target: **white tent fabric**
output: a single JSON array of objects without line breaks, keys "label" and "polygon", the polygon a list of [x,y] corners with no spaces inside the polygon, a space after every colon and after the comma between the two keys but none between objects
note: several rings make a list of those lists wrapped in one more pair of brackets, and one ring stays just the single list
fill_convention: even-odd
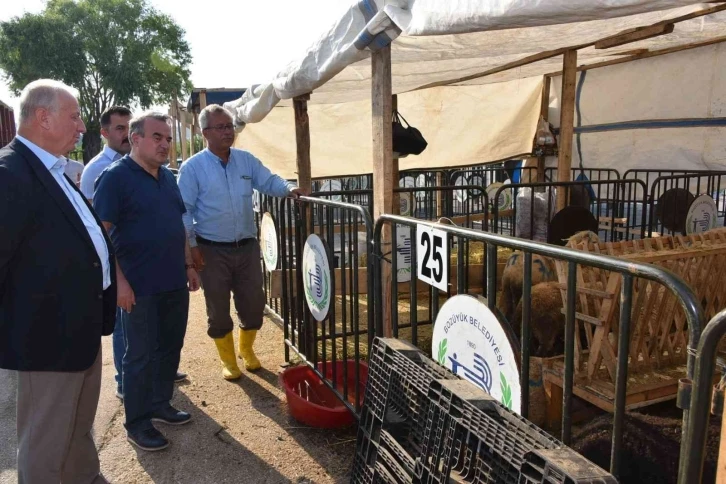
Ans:
[{"label": "white tent fabric", "polygon": [[[576,102],[576,130],[572,166],[615,168],[622,173],[633,167],[646,168],[690,170],[726,170],[726,57],[726,45],[721,43],[685,51],[586,71],[578,75],[579,92]],[[554,77],[551,83],[549,120],[558,127],[561,86],[561,77]]]},{"label": "white tent fabric", "polygon": [[[368,98],[370,91],[370,52],[396,39],[392,47],[394,92],[403,93],[436,81],[449,81],[543,51],[588,43],[630,28],[648,25],[707,7],[703,4],[692,5],[690,0],[449,0],[445,2],[434,0],[360,0],[349,8],[345,15],[312,46],[284,69],[269,83],[251,87],[242,99],[226,104],[235,114],[238,124],[260,122],[280,100],[311,92],[313,103],[349,102]],[[580,52],[581,60],[590,61],[608,59],[614,54],[636,48],[671,45],[711,37],[723,32],[725,16],[712,16],[707,19],[696,19],[678,24],[674,34],[604,51],[585,49]],[[478,84],[540,75],[558,68],[559,59],[554,59],[471,82]]]},{"label": "white tent fabric", "polygon": [[[440,87],[408,93],[398,97],[398,106],[405,119],[422,132],[429,144],[421,155],[399,159],[399,169],[464,166],[505,159],[530,152],[541,107],[542,78],[529,78],[504,83],[476,86]],[[340,104],[312,104],[308,107],[311,135],[311,169],[313,178],[345,176],[372,172],[371,104],[367,100]],[[296,156],[294,115],[292,107],[276,107],[262,123],[249,124],[237,137],[236,146],[250,151],[260,158],[274,172],[288,178],[296,178]]]}]

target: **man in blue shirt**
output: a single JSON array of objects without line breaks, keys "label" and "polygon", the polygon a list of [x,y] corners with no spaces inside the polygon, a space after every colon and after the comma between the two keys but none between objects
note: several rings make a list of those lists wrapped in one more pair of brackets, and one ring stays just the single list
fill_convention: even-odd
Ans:
[{"label": "man in blue shirt", "polygon": [[101,172],[111,164],[130,152],[131,148],[129,140],[129,122],[131,118],[131,112],[128,108],[121,106],[113,106],[103,112],[100,119],[102,136],[106,139],[106,145],[103,150],[90,161],[83,170],[81,177],[81,192],[92,202],[95,190],[95,183]]},{"label": "man in blue shirt", "polygon": [[131,153],[113,164],[103,172],[97,181],[94,206],[109,234],[116,251],[120,318],[126,345],[122,363],[122,374],[127,435],[129,442],[144,450],[160,450],[168,446],[168,440],[153,426],[152,421],[178,425],[190,422],[190,415],[171,406],[175,373],[178,366],[188,318],[189,292],[199,289],[199,277],[194,269],[182,219],[185,209],[173,174],[165,166],[171,141],[171,129],[168,116],[157,113],[146,113],[130,121]]},{"label": "man in blue shirt", "polygon": [[241,372],[236,362],[233,335],[234,324],[230,316],[230,291],[233,296],[236,311],[240,320],[239,341],[239,353],[248,371],[258,370],[261,366],[252,348],[258,330],[262,325],[265,302],[259,246],[253,211],[253,190],[276,197],[299,196],[302,192],[294,185],[271,173],[258,159],[248,152],[231,147],[234,141],[234,127],[230,113],[220,106],[212,104],[202,110],[198,119],[209,147],[184,162],[179,173],[178,183],[186,209],[183,218],[195,266],[200,274],[206,302],[208,321],[208,334],[215,342],[222,363],[224,379],[231,380],[241,377]]}]

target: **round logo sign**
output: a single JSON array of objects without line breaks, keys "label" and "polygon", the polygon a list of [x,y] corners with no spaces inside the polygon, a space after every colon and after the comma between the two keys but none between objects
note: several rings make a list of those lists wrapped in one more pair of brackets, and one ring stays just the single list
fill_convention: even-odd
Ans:
[{"label": "round logo sign", "polygon": [[[506,189],[501,191],[499,197],[497,201],[497,206],[500,211],[507,210],[512,208],[512,190]],[[487,195],[491,203],[494,204],[494,198],[497,192],[504,184],[496,182],[489,185],[486,189]]]},{"label": "round logo sign", "polygon": [[[320,188],[319,192],[338,192],[342,191],[342,183],[336,179],[328,180],[324,182]],[[343,197],[339,194],[325,197],[335,201],[341,201]]]},{"label": "round logo sign", "polygon": [[303,271],[303,283],[307,304],[315,320],[322,321],[326,318],[329,308],[332,292],[330,272],[326,247],[323,241],[315,234],[311,234],[306,241],[303,253],[302,269]]},{"label": "round logo sign", "polygon": [[688,235],[705,232],[716,227],[718,219],[717,214],[717,207],[715,202],[711,196],[704,194],[696,198],[691,204],[687,214],[686,223],[686,232]]},{"label": "round logo sign", "polygon": [[[467,200],[469,195],[468,190],[456,190],[454,193],[456,201],[463,204]],[[467,186],[468,182],[464,176],[460,176],[455,179],[454,186]]]},{"label": "round logo sign", "polygon": [[397,226],[397,282],[409,282],[411,279],[411,256],[412,252],[411,245],[411,227],[405,226]]},{"label": "round logo sign", "polygon": [[405,216],[410,216],[411,214],[412,206],[411,193],[399,193],[400,201],[400,215]]},{"label": "round logo sign", "polygon": [[521,390],[517,360],[510,341],[496,316],[480,300],[468,295],[458,295],[447,300],[438,314],[433,332],[432,349],[434,359],[457,375],[471,382],[485,391],[511,410],[521,414]]},{"label": "round logo sign", "polygon": [[275,225],[272,216],[268,211],[263,215],[260,227],[260,242],[264,263],[269,273],[276,269],[278,261],[278,243]]}]

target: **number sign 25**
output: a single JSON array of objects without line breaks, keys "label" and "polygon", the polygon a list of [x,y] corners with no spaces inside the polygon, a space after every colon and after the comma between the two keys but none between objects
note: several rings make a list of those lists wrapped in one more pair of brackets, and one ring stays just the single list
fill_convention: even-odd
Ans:
[{"label": "number sign 25", "polygon": [[418,225],[416,230],[417,236],[417,252],[418,278],[442,291],[447,291],[449,279],[448,274],[448,249],[447,236],[446,232],[428,227],[424,225]]}]

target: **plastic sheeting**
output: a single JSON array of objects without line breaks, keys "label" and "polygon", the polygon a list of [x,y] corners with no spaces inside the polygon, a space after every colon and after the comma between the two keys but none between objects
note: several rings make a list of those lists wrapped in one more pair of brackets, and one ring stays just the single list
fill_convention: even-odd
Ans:
[{"label": "plastic sheeting", "polygon": [[[586,71],[584,79],[578,74],[579,92],[576,99],[575,128],[572,166],[615,168],[622,173],[631,168],[642,168],[690,170],[726,170],[726,45],[721,43],[696,49]],[[549,120],[553,125],[558,126],[561,85],[561,77],[555,77],[551,84]]]},{"label": "plastic sheeting", "polygon": [[[268,83],[254,86],[239,100],[225,104],[235,112],[237,123],[259,122],[282,100],[314,91],[312,102],[328,103],[353,101],[368,98],[370,91],[370,53],[396,39],[392,47],[394,92],[402,93],[433,82],[449,81],[543,51],[587,43],[635,27],[647,25],[706,7],[686,0],[441,0],[361,0],[351,6],[341,18],[311,46]],[[697,40],[723,31],[723,17],[719,21],[698,19],[678,25],[676,34],[605,51],[581,50],[581,60],[599,60],[633,48]],[[559,59],[539,63],[499,75],[473,81],[479,83],[535,76],[557,69]],[[296,49],[291,39],[291,50]]]},{"label": "plastic sheeting", "polygon": [[[453,166],[464,166],[505,159],[530,152],[541,105],[542,78],[531,78],[502,83],[477,86],[441,87],[403,94],[398,97],[399,110],[410,123],[421,131],[429,145],[422,154],[399,159],[400,170],[415,168],[424,169]],[[314,178],[352,175],[372,172],[371,105],[367,100],[349,103],[321,105],[313,104],[308,106],[311,136],[311,171]],[[296,178],[296,157],[294,115],[292,108],[279,107],[272,110],[265,122],[249,125],[237,136],[236,146],[251,151],[276,173],[289,178]]]}]

